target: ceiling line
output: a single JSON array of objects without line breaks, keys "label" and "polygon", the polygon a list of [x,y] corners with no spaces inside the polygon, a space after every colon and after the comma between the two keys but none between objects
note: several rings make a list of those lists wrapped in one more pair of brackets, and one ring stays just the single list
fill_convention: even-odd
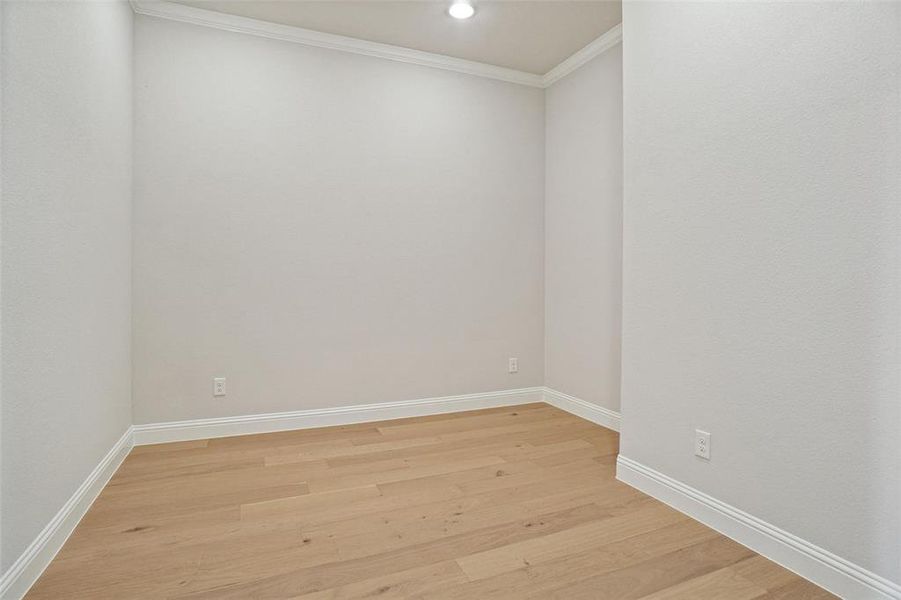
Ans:
[{"label": "ceiling line", "polygon": [[247,34],[316,47],[347,52],[405,63],[431,67],[538,88],[545,88],[611,47],[622,40],[622,24],[616,26],[562,62],[543,76],[514,69],[402,47],[280,24],[159,0],[128,0],[135,13],[229,31]]}]

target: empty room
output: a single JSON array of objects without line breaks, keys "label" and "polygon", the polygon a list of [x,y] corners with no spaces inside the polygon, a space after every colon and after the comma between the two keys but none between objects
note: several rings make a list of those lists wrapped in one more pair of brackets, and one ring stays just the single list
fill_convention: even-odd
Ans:
[{"label": "empty room", "polygon": [[344,600],[368,598],[438,600],[901,600],[901,1],[455,0],[0,0],[0,600]]}]

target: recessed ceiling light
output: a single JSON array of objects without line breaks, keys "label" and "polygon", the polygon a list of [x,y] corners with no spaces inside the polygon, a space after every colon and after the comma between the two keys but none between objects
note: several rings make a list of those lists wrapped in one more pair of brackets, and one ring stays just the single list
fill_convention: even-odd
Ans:
[{"label": "recessed ceiling light", "polygon": [[473,16],[475,11],[474,8],[470,2],[465,0],[457,0],[448,8],[448,13],[453,17],[457,19],[467,19]]}]

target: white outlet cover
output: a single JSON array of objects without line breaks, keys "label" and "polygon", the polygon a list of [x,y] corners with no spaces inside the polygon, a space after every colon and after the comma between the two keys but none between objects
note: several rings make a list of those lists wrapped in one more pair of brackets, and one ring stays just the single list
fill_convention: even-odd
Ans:
[{"label": "white outlet cover", "polygon": [[219,396],[226,396],[226,378],[213,378],[213,395],[218,397]]},{"label": "white outlet cover", "polygon": [[709,460],[710,458],[710,433],[702,430],[695,430],[695,455],[701,458]]}]

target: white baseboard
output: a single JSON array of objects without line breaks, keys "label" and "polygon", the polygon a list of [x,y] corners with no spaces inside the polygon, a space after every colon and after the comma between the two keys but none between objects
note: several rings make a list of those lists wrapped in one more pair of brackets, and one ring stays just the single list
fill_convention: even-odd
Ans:
[{"label": "white baseboard", "polygon": [[134,445],[181,441],[358,423],[516,405],[543,401],[543,387],[534,387],[482,393],[332,408],[140,425],[130,427],[27,549],[0,579],[0,600],[18,600],[23,597],[56,555],[96,498]]},{"label": "white baseboard", "polygon": [[140,445],[221,437],[351,424],[447,413],[540,402],[544,399],[543,388],[534,387],[482,393],[319,409],[228,417],[139,425],[133,427],[135,445]]},{"label": "white baseboard", "polygon": [[620,431],[621,418],[620,413],[546,387],[544,387],[544,401],[560,409],[615,431]]},{"label": "white baseboard", "polygon": [[667,504],[837,595],[850,600],[874,600],[901,599],[901,586],[755,517],[628,458],[620,455],[617,464],[618,479]]},{"label": "white baseboard", "polygon": [[[17,600],[22,598],[55,556],[134,445],[190,440],[348,424],[516,405],[542,401],[610,429],[620,430],[620,414],[546,387],[534,387],[475,394],[321,409],[141,425],[129,428],[33,542],[0,579],[0,600]],[[684,513],[842,597],[855,600],[901,599],[901,586],[778,528],[626,457],[618,456],[617,478]]]},{"label": "white baseboard", "polygon": [[134,445],[141,445],[351,424],[517,405],[542,401],[608,428],[618,430],[620,418],[618,413],[544,387],[533,387],[482,393],[331,408],[138,425],[130,427],[27,549],[0,579],[0,600],[20,600],[35,582],[64,544],[82,518]]},{"label": "white baseboard", "polygon": [[104,487],[132,448],[132,432],[130,427],[115,444],[53,518],[9,569],[0,577],[0,600],[18,600],[22,598],[54,558]]}]

